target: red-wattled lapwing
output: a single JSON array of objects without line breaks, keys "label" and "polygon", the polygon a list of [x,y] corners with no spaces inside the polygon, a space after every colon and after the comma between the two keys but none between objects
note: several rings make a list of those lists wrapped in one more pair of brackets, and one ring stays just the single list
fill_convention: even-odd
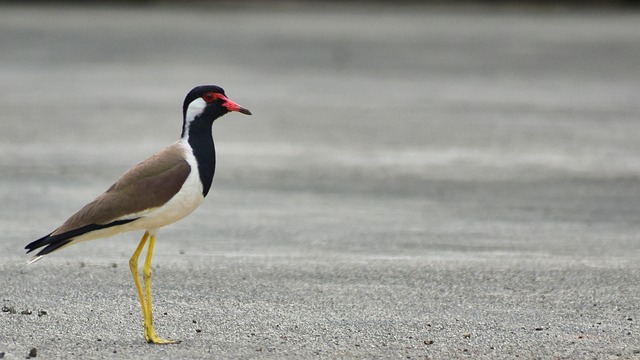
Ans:
[{"label": "red-wattled lapwing", "polygon": [[[215,170],[215,151],[212,133],[212,124],[214,120],[231,111],[251,115],[250,111],[227,98],[222,88],[211,85],[197,87],[190,91],[184,100],[182,133],[180,139],[134,167],[124,174],[104,193],[78,211],[53,232],[27,245],[28,253],[44,246],[31,261],[35,261],[56,250],[82,241],[111,236],[125,231],[146,230],[129,263],[142,309],[144,321],[144,336],[148,343],[165,344],[178,342],[159,338],[156,334],[153,326],[151,288],[151,263],[156,233],[159,228],[172,223],[188,215],[198,207],[210,190]],[[148,239],[148,248],[143,268],[144,294],[138,273],[138,259]]]}]

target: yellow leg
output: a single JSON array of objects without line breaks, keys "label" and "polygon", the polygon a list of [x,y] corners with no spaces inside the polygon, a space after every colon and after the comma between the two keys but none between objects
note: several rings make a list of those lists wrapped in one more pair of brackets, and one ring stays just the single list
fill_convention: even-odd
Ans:
[{"label": "yellow leg", "polygon": [[[130,267],[135,283],[143,314],[144,324],[144,335],[147,342],[157,344],[168,344],[179,343],[179,341],[161,339],[156,334],[153,325],[151,287],[151,263],[155,240],[155,235],[151,235],[146,231],[130,260]],[[149,238],[149,243],[145,262],[142,270],[143,274],[145,292],[144,295],[138,273],[138,259],[147,240]]]},{"label": "yellow leg", "polygon": [[139,278],[138,271],[138,259],[144,247],[149,236],[149,232],[145,232],[138,246],[129,261],[130,268],[135,284],[137,292],[140,302],[142,310],[143,318],[147,319],[146,318],[146,304],[142,290],[142,286]]}]

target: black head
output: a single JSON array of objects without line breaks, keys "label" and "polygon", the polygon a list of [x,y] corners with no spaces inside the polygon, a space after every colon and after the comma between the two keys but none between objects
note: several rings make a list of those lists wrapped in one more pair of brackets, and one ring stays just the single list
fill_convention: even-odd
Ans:
[{"label": "black head", "polygon": [[232,101],[227,98],[224,91],[221,87],[213,85],[204,85],[193,88],[186,96],[183,105],[183,124],[182,135],[184,136],[186,131],[194,121],[204,122],[210,125],[216,119],[225,114],[231,111],[239,112],[251,116],[251,112]]}]

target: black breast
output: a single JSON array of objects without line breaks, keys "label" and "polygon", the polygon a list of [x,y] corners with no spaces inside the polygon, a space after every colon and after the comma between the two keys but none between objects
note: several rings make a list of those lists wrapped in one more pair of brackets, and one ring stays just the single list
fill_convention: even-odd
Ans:
[{"label": "black breast", "polygon": [[215,150],[211,128],[211,123],[207,124],[196,120],[191,123],[189,130],[189,135],[188,140],[198,165],[199,176],[203,186],[203,196],[207,195],[211,187],[215,171],[216,158],[215,155]]}]

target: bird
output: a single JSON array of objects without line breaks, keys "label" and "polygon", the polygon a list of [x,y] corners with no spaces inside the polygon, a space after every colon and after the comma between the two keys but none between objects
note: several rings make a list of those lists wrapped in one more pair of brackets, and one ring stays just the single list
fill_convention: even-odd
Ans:
[{"label": "bird", "polygon": [[[144,234],[129,261],[130,269],[143,313],[144,336],[147,343],[162,344],[180,343],[179,341],[160,338],[156,333],[153,324],[151,286],[151,262],[158,229],[175,222],[192,213],[209,193],[215,172],[216,158],[212,129],[213,121],[230,112],[252,115],[249,110],[228,99],[221,87],[214,85],[201,85],[193,88],[184,99],[182,113],[183,121],[180,139],[164,148],[124,173],[111,187],[70,217],[51,233],[26,245],[27,253],[40,249],[29,263],[34,262],[51,253],[82,241],[108,237],[124,232],[144,230]],[[143,288],[138,271],[138,260],[146,244],[147,248],[146,257],[142,268]]]}]

